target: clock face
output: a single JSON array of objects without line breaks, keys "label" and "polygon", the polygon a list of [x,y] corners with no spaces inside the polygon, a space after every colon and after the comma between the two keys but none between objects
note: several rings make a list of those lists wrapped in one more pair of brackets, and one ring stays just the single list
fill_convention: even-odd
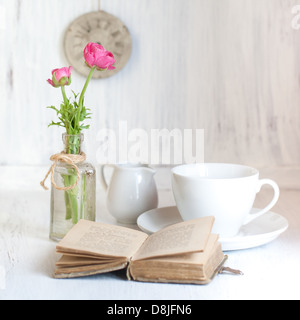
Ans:
[{"label": "clock face", "polygon": [[95,42],[99,43],[107,50],[113,53],[116,61],[114,65],[116,69],[111,71],[95,72],[92,78],[106,78],[112,76],[121,70],[127,63],[130,57],[132,49],[132,40],[129,32],[126,26],[117,18],[103,11],[96,12],[92,12],[81,16],[71,23],[65,34],[64,45],[65,54],[71,66],[82,75],[88,76],[90,69],[85,63],[83,52],[86,45],[90,42]]}]

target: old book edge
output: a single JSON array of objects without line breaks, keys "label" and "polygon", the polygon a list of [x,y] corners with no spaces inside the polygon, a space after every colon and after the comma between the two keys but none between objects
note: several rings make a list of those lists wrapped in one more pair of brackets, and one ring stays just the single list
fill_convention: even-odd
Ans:
[{"label": "old book edge", "polygon": [[139,277],[135,279],[133,279],[130,273],[130,265],[128,265],[126,273],[127,275],[127,279],[131,281],[148,282],[158,283],[162,283],[189,284],[193,284],[202,285],[209,284],[215,277],[218,274],[223,270],[224,265],[228,259],[228,258],[227,254],[226,256],[225,254],[223,259],[209,279],[203,281],[191,280],[175,280],[177,279],[172,280],[168,280],[160,278],[161,279],[152,279],[150,280],[145,278]]},{"label": "old book edge", "polygon": [[54,272],[53,277],[57,279],[64,279],[73,278],[84,277],[94,275],[107,273],[124,269],[129,267],[128,266],[129,262],[124,262],[124,263],[116,265],[116,266],[106,268],[101,270],[88,271],[69,273],[64,273],[58,274]]}]

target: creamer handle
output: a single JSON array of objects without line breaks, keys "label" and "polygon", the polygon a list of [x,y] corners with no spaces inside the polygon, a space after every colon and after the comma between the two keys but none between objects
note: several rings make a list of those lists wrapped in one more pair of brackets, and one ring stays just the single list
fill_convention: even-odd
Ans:
[{"label": "creamer handle", "polygon": [[100,180],[103,187],[106,191],[108,190],[108,186],[109,186],[106,180],[105,176],[105,172],[104,172],[106,167],[109,166],[114,168],[114,166],[107,164],[105,164],[101,166],[101,171]]}]

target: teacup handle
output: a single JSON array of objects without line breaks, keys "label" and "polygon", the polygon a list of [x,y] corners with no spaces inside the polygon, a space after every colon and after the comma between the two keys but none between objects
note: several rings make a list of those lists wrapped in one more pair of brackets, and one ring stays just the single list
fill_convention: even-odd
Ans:
[{"label": "teacup handle", "polygon": [[272,180],[268,179],[263,179],[258,181],[257,193],[259,193],[263,185],[269,185],[273,188],[274,192],[273,198],[269,204],[263,209],[262,209],[257,212],[249,214],[248,215],[244,223],[244,225],[247,224],[255,219],[260,216],[264,214],[270,210],[277,202],[279,198],[280,192],[279,188],[276,182]]}]

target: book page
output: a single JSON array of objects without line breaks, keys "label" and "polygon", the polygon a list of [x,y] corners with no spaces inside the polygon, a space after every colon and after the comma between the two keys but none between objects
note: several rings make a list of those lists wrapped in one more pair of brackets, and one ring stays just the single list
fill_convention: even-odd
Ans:
[{"label": "book page", "polygon": [[207,244],[205,250],[200,252],[185,253],[178,255],[172,255],[168,256],[156,257],[152,258],[151,261],[159,261],[177,264],[183,264],[200,265],[204,265],[210,257],[212,253],[219,244],[218,242],[219,236],[215,234],[210,234],[208,238]]},{"label": "book page", "polygon": [[119,258],[115,258],[101,259],[93,257],[94,258],[89,258],[74,256],[63,255],[56,264],[56,266],[60,268],[67,267],[72,266],[70,267],[82,266],[93,265],[106,264],[116,262],[116,260],[121,259]]},{"label": "book page", "polygon": [[214,217],[206,217],[180,223],[166,228],[150,236],[139,250],[132,260],[140,260],[155,257],[173,255],[194,252],[201,252],[205,249],[214,221]]},{"label": "book page", "polygon": [[80,220],[71,230],[57,246],[57,251],[60,253],[70,253],[87,254],[97,256],[122,257],[130,258],[140,247],[148,236],[142,232],[123,227],[93,222],[85,220]]}]

